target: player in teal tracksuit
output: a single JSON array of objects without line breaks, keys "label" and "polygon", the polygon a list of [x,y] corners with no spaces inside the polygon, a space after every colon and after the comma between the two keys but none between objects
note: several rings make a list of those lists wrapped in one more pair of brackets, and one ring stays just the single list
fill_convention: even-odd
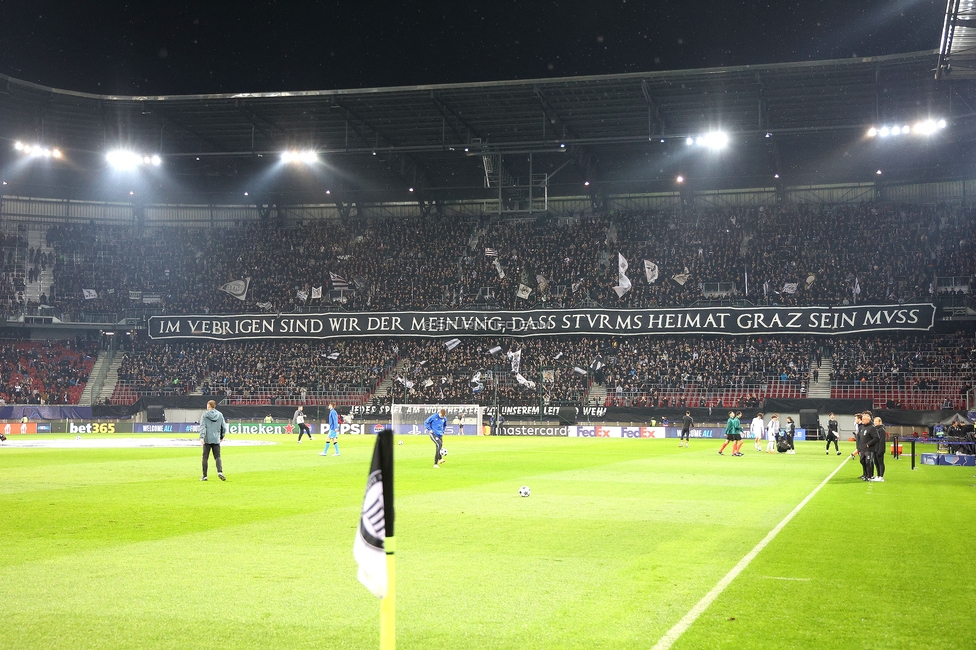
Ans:
[{"label": "player in teal tracksuit", "polygon": [[328,419],[329,431],[325,448],[323,452],[320,455],[326,456],[331,442],[334,446],[335,450],[334,456],[340,455],[338,444],[339,418],[337,412],[333,403],[330,403]]},{"label": "player in teal tracksuit", "polygon": [[730,411],[725,433],[726,439],[718,453],[722,456],[727,445],[731,442],[733,443],[733,456],[741,455],[738,451],[742,444],[741,431],[741,422],[734,412]]},{"label": "player in teal tracksuit", "polygon": [[446,410],[442,408],[427,418],[424,423],[425,428],[435,445],[434,468],[439,468],[440,464],[444,462],[441,452],[443,445],[443,436],[447,422],[446,417]]}]

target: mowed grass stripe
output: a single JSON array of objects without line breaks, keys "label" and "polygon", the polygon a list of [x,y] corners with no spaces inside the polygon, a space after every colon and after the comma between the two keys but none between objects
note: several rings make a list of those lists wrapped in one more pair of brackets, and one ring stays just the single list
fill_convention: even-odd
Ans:
[{"label": "mowed grass stripe", "polygon": [[[648,648],[821,479],[835,460],[801,450],[796,457],[718,457],[713,443],[693,441],[691,450],[679,450],[672,441],[449,438],[450,455],[444,469],[432,470],[432,444],[424,438],[406,436],[397,448],[399,647],[558,648]],[[0,524],[8,558],[0,560],[0,612],[5,623],[0,648],[273,647],[374,648],[378,638],[378,602],[356,581],[351,546],[372,446],[372,437],[342,437],[340,458],[317,456],[324,439],[300,445],[282,436],[279,446],[225,449],[228,482],[200,483],[198,450],[93,450],[79,456],[75,472],[64,452],[33,450],[29,462],[0,452],[0,489],[8,466],[33,467],[44,489],[0,494]],[[112,466],[95,485],[83,485],[93,465]],[[793,582],[764,579],[771,591],[793,589]],[[532,486],[534,496],[521,500],[516,492],[523,483]],[[47,531],[34,551],[26,551],[39,531]],[[89,527],[72,537],[63,531]],[[30,471],[17,479],[30,485]]]},{"label": "mowed grass stripe", "polygon": [[953,550],[970,549],[976,524],[976,482],[971,468],[919,466],[913,473],[908,456],[897,462],[888,456],[885,484],[866,484],[857,479],[861,466],[853,461],[826,486],[673,646],[676,650],[695,648],[829,648],[845,649],[976,648],[976,633],[972,625],[972,586],[976,581],[976,569]]}]

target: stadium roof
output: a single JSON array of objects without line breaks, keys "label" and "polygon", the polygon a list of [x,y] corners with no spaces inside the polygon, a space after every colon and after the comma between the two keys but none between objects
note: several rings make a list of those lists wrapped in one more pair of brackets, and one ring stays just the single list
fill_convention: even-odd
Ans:
[{"label": "stadium roof", "polygon": [[[771,185],[776,174],[806,183],[864,179],[883,163],[887,169],[940,176],[968,173],[950,147],[902,147],[897,162],[884,160],[874,143],[866,143],[864,134],[871,125],[910,123],[929,117],[946,118],[951,126],[942,144],[968,142],[976,101],[970,99],[971,86],[937,82],[933,75],[939,52],[929,51],[879,57],[580,77],[420,86],[272,93],[166,96],[106,96],[49,88],[0,75],[0,138],[60,147],[72,163],[73,185],[86,185],[78,176],[104,166],[104,152],[119,145],[162,155],[171,178],[197,191],[231,191],[266,173],[281,150],[316,149],[327,171],[286,188],[311,193],[329,187],[397,199],[413,187],[422,196],[492,196],[490,172],[498,173],[497,157],[485,162],[481,156],[500,154],[503,179],[528,179],[530,174],[551,173],[550,192],[579,194],[584,181],[607,193],[653,191],[672,186],[677,172],[700,181],[701,187]],[[728,132],[731,144],[721,157],[691,150],[685,141],[713,130]],[[12,147],[7,147],[6,162],[13,159]]]}]

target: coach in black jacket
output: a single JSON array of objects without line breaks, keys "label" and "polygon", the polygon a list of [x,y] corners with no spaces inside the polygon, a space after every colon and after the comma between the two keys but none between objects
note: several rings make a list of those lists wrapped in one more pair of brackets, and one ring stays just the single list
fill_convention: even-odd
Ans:
[{"label": "coach in black jacket", "polygon": [[873,461],[877,476],[872,480],[876,482],[884,482],[885,465],[884,460],[887,442],[887,433],[880,417],[875,417],[873,423],[873,428],[877,438],[872,451]]},{"label": "coach in black jacket", "polygon": [[859,415],[859,424],[856,436],[856,448],[863,468],[861,480],[868,481],[872,480],[873,474],[873,466],[872,453],[876,438],[876,433],[871,422],[871,415],[868,411]]}]

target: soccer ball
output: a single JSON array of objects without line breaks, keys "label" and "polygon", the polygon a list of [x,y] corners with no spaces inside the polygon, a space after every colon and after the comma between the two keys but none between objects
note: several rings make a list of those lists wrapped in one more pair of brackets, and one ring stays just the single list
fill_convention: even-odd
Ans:
[{"label": "soccer ball", "polygon": [[441,457],[445,457],[448,455],[448,451],[446,448],[442,448],[440,454],[441,452]]},{"label": "soccer ball", "polygon": [[531,492],[530,488],[527,486],[522,486],[519,490],[519,495],[522,497],[526,497],[530,496]]},{"label": "soccer ball", "polygon": [[398,445],[404,445],[403,440],[399,440],[401,441],[398,441]]},{"label": "soccer ball", "polygon": [[77,441],[81,440],[81,436],[79,435],[77,436],[76,437],[76,441]]}]

